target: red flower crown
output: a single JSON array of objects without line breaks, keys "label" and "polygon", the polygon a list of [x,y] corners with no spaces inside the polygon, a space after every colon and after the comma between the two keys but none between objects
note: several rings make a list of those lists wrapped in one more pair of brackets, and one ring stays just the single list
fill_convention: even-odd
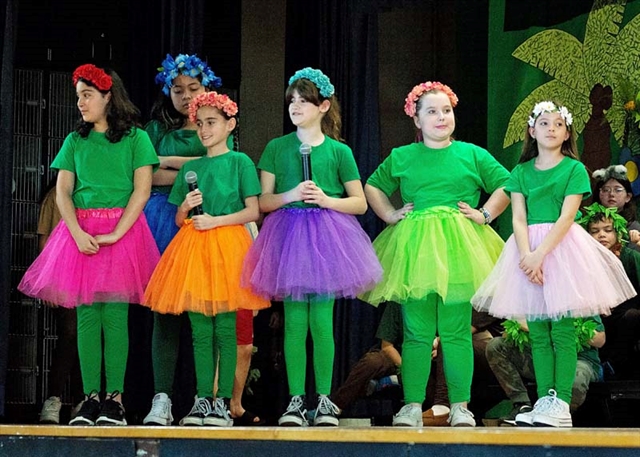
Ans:
[{"label": "red flower crown", "polygon": [[112,78],[101,69],[92,64],[86,64],[78,67],[73,74],[73,84],[76,85],[80,79],[90,82],[97,88],[102,91],[107,91],[111,89],[112,85]]},{"label": "red flower crown", "polygon": [[418,100],[424,93],[432,91],[439,91],[445,93],[449,99],[453,108],[458,104],[458,98],[448,85],[437,82],[428,81],[415,86],[405,99],[404,111],[408,116],[412,117],[416,115],[416,105]]},{"label": "red flower crown", "polygon": [[189,117],[190,121],[195,123],[197,119],[197,112],[200,107],[206,106],[210,106],[218,109],[225,113],[229,117],[233,117],[237,114],[238,110],[237,104],[226,95],[213,91],[201,93],[192,100],[189,106]]}]

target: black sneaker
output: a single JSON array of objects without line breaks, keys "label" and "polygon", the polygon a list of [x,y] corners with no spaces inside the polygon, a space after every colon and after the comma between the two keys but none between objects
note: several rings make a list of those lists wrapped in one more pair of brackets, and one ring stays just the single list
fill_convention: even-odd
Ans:
[{"label": "black sneaker", "polygon": [[233,421],[229,409],[229,400],[225,398],[217,398],[213,403],[213,409],[203,418],[203,425],[208,426],[231,427],[233,426]]},{"label": "black sneaker", "polygon": [[307,414],[304,396],[297,395],[292,397],[286,411],[278,420],[278,425],[283,426],[308,426]]},{"label": "black sneaker", "polygon": [[180,420],[179,424],[182,426],[200,426],[204,425],[204,418],[212,413],[212,399],[209,397],[198,397],[196,396],[194,404],[191,410],[187,416]]},{"label": "black sneaker", "polygon": [[315,426],[339,426],[339,408],[325,395],[319,395],[319,399],[318,404],[313,422]]},{"label": "black sneaker", "polygon": [[531,412],[533,408],[530,404],[526,403],[515,403],[511,411],[507,415],[500,418],[499,420],[501,426],[516,426],[516,417],[518,414]]},{"label": "black sneaker", "polygon": [[124,426],[128,424],[125,418],[125,411],[123,405],[119,402],[112,399],[120,393],[116,391],[109,395],[103,404],[98,417],[96,421],[96,425],[101,426]]},{"label": "black sneaker", "polygon": [[85,398],[80,409],[77,414],[69,423],[69,425],[88,426],[92,426],[96,424],[96,420],[100,412],[100,404],[98,394],[97,392],[93,392],[89,395],[85,396]]}]

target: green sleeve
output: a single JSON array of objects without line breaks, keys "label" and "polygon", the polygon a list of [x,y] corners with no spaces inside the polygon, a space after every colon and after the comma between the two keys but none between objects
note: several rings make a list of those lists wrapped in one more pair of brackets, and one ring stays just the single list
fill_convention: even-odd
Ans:
[{"label": "green sleeve", "polygon": [[588,198],[591,194],[591,188],[588,174],[583,164],[577,160],[573,160],[572,163],[573,167],[572,168],[564,196],[570,195],[583,194],[583,199]]},{"label": "green sleeve", "polygon": [[270,173],[275,174],[275,168],[276,170],[275,162],[276,148],[275,144],[275,140],[271,140],[267,145],[259,161],[258,166],[259,169],[266,171]]},{"label": "green sleeve", "polygon": [[159,163],[158,157],[146,131],[136,128],[134,132],[132,132],[132,139],[134,151],[133,168],[136,169],[145,166],[152,165],[155,170]]},{"label": "green sleeve", "polygon": [[59,152],[51,164],[51,168],[59,170],[64,170],[69,171],[75,174],[76,170],[74,158],[74,154],[76,143],[80,137],[76,132],[67,135]]},{"label": "green sleeve", "polygon": [[393,160],[394,154],[392,150],[390,155],[383,161],[369,178],[367,181],[368,184],[379,189],[388,196],[390,196],[399,188],[400,182],[399,180],[392,176]]},{"label": "green sleeve", "polygon": [[248,197],[260,195],[261,191],[261,188],[257,173],[256,168],[252,160],[246,155],[240,152],[240,186],[241,184],[240,194],[244,200]]},{"label": "green sleeve", "polygon": [[339,148],[340,154],[340,160],[338,170],[340,181],[344,183],[351,181],[360,180],[360,174],[354,157],[351,148],[344,144],[340,144]]},{"label": "green sleeve", "polygon": [[483,189],[490,194],[499,188],[505,186],[510,177],[509,172],[486,150],[476,146],[475,148],[477,152],[476,155],[478,162],[478,166],[483,185]]},{"label": "green sleeve", "polygon": [[188,192],[188,186],[184,178],[185,171],[185,167],[181,167],[177,175],[168,198],[169,202],[179,207],[183,202],[185,197]]},{"label": "green sleeve", "polygon": [[150,140],[153,145],[154,149],[157,151],[160,142],[166,133],[165,129],[160,122],[156,120],[152,120],[145,126],[145,130],[149,136]]}]

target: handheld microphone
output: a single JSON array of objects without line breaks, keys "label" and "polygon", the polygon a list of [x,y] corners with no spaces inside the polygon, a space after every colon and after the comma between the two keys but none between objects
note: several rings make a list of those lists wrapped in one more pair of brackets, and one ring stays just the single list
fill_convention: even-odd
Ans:
[{"label": "handheld microphone", "polygon": [[301,157],[301,161],[303,181],[312,180],[311,156],[312,147],[308,144],[304,143],[300,146],[299,150]]},{"label": "handheld microphone", "polygon": [[[197,176],[196,172],[192,171],[185,172],[185,180],[188,185],[189,191],[193,191],[198,189],[197,182]],[[192,209],[194,215],[203,215],[203,210],[201,204]]]}]

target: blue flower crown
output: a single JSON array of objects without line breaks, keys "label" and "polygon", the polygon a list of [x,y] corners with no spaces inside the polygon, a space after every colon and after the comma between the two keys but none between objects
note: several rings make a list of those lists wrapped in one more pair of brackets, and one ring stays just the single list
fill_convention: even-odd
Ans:
[{"label": "blue flower crown", "polygon": [[322,96],[326,98],[330,97],[335,93],[335,89],[330,80],[322,71],[308,67],[297,71],[289,80],[289,86],[295,81],[303,78],[308,80],[315,84]]},{"label": "blue flower crown", "polygon": [[196,55],[180,54],[174,59],[169,53],[158,69],[159,73],[155,78],[155,83],[164,85],[162,89],[165,95],[169,96],[174,79],[180,75],[183,75],[195,78],[200,75],[202,85],[206,87],[212,87],[217,88],[221,86],[222,82],[221,78],[216,76],[209,66]]}]

